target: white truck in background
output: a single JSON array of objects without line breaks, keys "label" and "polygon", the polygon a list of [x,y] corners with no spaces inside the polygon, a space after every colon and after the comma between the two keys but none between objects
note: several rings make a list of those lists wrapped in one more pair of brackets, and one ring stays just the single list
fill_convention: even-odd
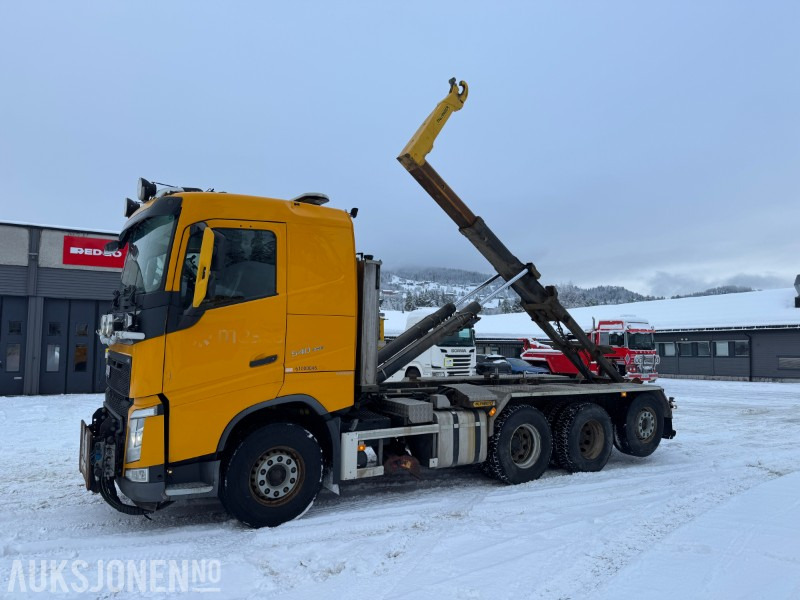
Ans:
[{"label": "white truck in background", "polygon": [[[401,381],[405,378],[421,378],[459,376],[457,377],[472,376],[476,374],[476,355],[475,334],[472,326],[460,330],[456,333],[446,337],[440,344],[433,346],[415,358],[394,374],[386,381],[393,382]],[[418,309],[409,313],[406,320],[406,329],[411,328],[436,309]]]}]

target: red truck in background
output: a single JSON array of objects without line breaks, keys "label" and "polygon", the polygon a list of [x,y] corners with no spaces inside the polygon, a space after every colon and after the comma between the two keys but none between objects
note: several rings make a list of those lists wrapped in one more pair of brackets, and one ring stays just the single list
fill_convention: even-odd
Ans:
[{"label": "red truck in background", "polygon": [[[658,377],[657,369],[660,359],[656,352],[654,337],[655,329],[646,320],[632,319],[619,319],[617,320],[600,320],[587,334],[596,345],[609,347],[610,352],[603,352],[617,367],[626,380],[646,382],[655,381]],[[523,340],[523,351],[519,357],[534,366],[546,367],[554,374],[578,374],[577,369],[562,352],[541,341],[531,338]],[[598,373],[597,364],[582,350],[579,355],[594,373]]]}]

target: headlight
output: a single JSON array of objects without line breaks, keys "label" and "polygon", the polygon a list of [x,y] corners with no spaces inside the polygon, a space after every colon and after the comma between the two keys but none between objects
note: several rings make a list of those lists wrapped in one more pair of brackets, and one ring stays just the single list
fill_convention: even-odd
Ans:
[{"label": "headlight", "polygon": [[139,419],[130,419],[128,429],[126,453],[126,462],[134,462],[140,460],[141,454],[141,446],[143,437],[144,423],[144,418]]},{"label": "headlight", "polygon": [[126,451],[125,462],[134,462],[140,460],[141,456],[141,447],[143,439],[144,424],[146,418],[158,414],[158,407],[150,407],[150,408],[135,410],[131,415],[128,424]]},{"label": "headlight", "polygon": [[106,337],[110,337],[113,333],[113,314],[106,314],[102,315],[100,325],[100,334]]}]

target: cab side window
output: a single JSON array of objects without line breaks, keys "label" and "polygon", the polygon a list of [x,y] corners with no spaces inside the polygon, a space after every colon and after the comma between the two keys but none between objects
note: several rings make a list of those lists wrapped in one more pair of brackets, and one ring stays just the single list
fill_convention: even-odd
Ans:
[{"label": "cab side window", "polygon": [[609,333],[609,340],[608,344],[612,346],[622,347],[625,346],[625,340],[624,333],[615,333],[611,332],[613,333]]},{"label": "cab side window", "polygon": [[[273,232],[266,230],[227,228],[214,230],[216,239],[207,295],[201,306],[208,308],[276,295],[276,238]],[[198,227],[193,227],[189,238],[181,282],[181,297],[184,308],[191,305],[197,269],[197,265],[202,237],[202,230]]]}]

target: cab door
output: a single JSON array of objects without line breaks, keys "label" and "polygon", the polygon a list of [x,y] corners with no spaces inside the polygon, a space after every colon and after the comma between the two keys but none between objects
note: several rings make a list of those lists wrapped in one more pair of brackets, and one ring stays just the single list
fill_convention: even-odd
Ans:
[{"label": "cab door", "polygon": [[[283,383],[286,321],[286,225],[281,223],[210,220],[185,229],[179,251],[182,261],[173,288],[180,297],[182,315],[168,328],[164,372],[164,393],[168,401],[169,443],[169,463],[214,453],[225,427],[235,415],[253,404],[275,398]],[[215,243],[208,289],[203,301],[197,309],[191,306],[202,233],[205,227],[211,227],[220,243]]]}]

